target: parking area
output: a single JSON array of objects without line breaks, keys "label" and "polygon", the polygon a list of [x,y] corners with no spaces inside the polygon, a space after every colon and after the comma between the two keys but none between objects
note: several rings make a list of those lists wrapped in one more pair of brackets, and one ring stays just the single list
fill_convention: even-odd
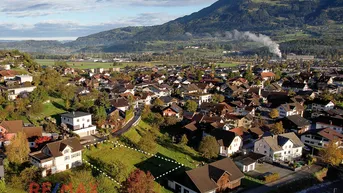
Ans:
[{"label": "parking area", "polygon": [[280,178],[282,178],[289,175],[293,173],[295,171],[293,171],[276,166],[272,165],[268,163],[265,163],[261,164],[256,164],[256,167],[254,171],[251,171],[247,173],[248,175],[253,177],[255,178],[259,178],[264,175],[270,173],[268,174],[274,173],[278,173]]}]

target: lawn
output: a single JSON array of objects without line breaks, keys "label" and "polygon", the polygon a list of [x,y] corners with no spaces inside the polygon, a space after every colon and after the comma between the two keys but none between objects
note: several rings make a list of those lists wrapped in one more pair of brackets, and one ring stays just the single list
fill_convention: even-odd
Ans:
[{"label": "lawn", "polygon": [[219,65],[221,67],[235,67],[239,65],[239,63],[216,63],[216,65]]},{"label": "lawn", "polygon": [[[124,147],[118,147],[118,146],[114,148],[114,144],[106,143],[108,144],[103,144],[98,148],[93,147],[89,150],[85,149],[83,153],[85,159],[91,163],[96,164],[95,160],[99,160],[104,163],[109,164],[114,163],[118,161],[124,161],[127,166],[127,175],[136,168],[146,171],[150,171],[155,178],[162,174],[166,172],[179,166],[178,164],[166,161],[156,157],[144,154],[134,150]],[[169,140],[161,140],[167,138],[162,134],[158,132],[157,135],[158,136],[156,141],[157,149],[157,155],[164,157],[168,159],[174,160],[186,166],[174,172],[179,172],[183,171],[187,168],[194,168],[200,162],[196,161],[200,159],[196,151],[188,147],[183,147],[183,146],[171,143]],[[131,129],[126,133],[122,136],[119,142],[122,144],[134,144],[138,143],[141,138],[142,134],[152,130],[152,128],[147,124],[142,121],[136,127]],[[162,187],[161,187],[161,192],[170,192]],[[158,181],[166,179],[162,177]]]},{"label": "lawn", "polygon": [[31,118],[30,121],[34,123],[38,121],[38,120],[42,120],[47,117],[51,117],[56,118],[57,115],[67,112],[66,111],[64,108],[64,103],[63,99],[51,97],[49,98],[50,102],[43,103],[43,111],[41,112],[37,115]]},{"label": "lawn", "polygon": [[[107,69],[110,68],[123,68],[127,66],[136,66],[134,65],[141,66],[153,66],[154,64],[159,65],[159,64],[163,64],[163,62],[126,62],[121,64],[123,65],[119,65],[113,66],[113,62],[108,62],[104,63],[98,62],[90,62],[86,61],[88,62],[67,62],[67,64],[71,67],[80,69],[84,69],[103,68]],[[56,60],[48,59],[36,59],[37,63],[43,66],[50,66],[54,65]]]}]

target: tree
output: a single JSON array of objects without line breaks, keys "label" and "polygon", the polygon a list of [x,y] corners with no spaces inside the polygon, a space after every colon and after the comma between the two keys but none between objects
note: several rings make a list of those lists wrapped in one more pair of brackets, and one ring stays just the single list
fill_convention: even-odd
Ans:
[{"label": "tree", "polygon": [[42,112],[43,110],[43,105],[42,103],[37,101],[38,102],[35,102],[31,103],[31,106],[28,112],[29,116],[34,116]]},{"label": "tree", "polygon": [[333,141],[330,141],[326,148],[325,148],[320,151],[320,155],[323,161],[328,164],[335,166],[337,166],[342,162],[343,158],[343,153],[341,149],[338,144],[340,143],[340,142],[336,140],[331,140]]},{"label": "tree", "polygon": [[110,107],[111,105],[109,98],[109,95],[105,92],[103,92],[99,95],[98,100],[97,102],[99,106],[104,106],[106,109]]},{"label": "tree", "polygon": [[154,178],[149,171],[146,174],[145,172],[138,169],[136,169],[129,175],[128,179],[124,182],[120,192],[125,193],[155,193],[154,186]]},{"label": "tree", "polygon": [[44,129],[46,132],[53,133],[57,133],[58,131],[56,127],[56,123],[55,125],[54,123],[50,121],[44,125]]},{"label": "tree", "polygon": [[179,143],[181,145],[187,145],[188,141],[187,135],[185,134],[184,134],[181,139]]},{"label": "tree", "polygon": [[224,95],[218,94],[214,94],[212,98],[213,102],[218,103],[224,102],[225,98]]},{"label": "tree", "polygon": [[162,107],[164,104],[164,102],[159,98],[158,98],[154,100],[153,105],[153,106],[158,107]]},{"label": "tree", "polygon": [[6,184],[4,179],[0,180],[0,192],[6,192]]},{"label": "tree", "polygon": [[168,116],[170,117],[166,117],[165,116],[164,121],[165,126],[171,126],[177,124],[178,120],[177,117],[173,116]]},{"label": "tree", "polygon": [[34,91],[30,93],[29,98],[29,99],[31,103],[38,102],[43,102],[47,100],[49,96],[47,90],[42,86],[38,86]]},{"label": "tree", "polygon": [[61,92],[61,97],[65,102],[65,107],[66,109],[70,109],[71,104],[71,100],[75,97],[76,93],[76,87],[72,85],[69,85],[61,87],[60,94]]},{"label": "tree", "polygon": [[[92,187],[96,186],[96,180],[92,175],[91,171],[85,170],[82,170],[78,171],[73,171],[72,175],[70,177],[70,182],[74,191],[69,191],[72,192],[83,193],[87,193],[86,188],[89,189],[87,188],[93,189]],[[91,192],[90,190],[89,192]]]},{"label": "tree", "polygon": [[250,82],[253,81],[254,77],[254,75],[250,69],[248,70],[247,70],[244,76],[244,78]]},{"label": "tree", "polygon": [[185,106],[186,110],[190,112],[196,112],[197,108],[198,108],[198,105],[195,101],[191,100],[187,100]]},{"label": "tree", "polygon": [[276,123],[271,127],[271,130],[270,131],[274,134],[276,135],[284,133],[285,131],[283,127],[283,125],[281,121]]},{"label": "tree", "polygon": [[102,106],[98,107],[96,107],[95,116],[93,117],[97,120],[96,121],[97,124],[100,128],[102,124],[106,121],[107,115],[105,108]]},{"label": "tree", "polygon": [[202,155],[204,157],[208,159],[214,158],[218,157],[219,150],[219,146],[215,137],[211,136],[205,136],[202,140],[199,147],[199,151]]},{"label": "tree", "polygon": [[13,138],[8,146],[6,146],[6,154],[10,162],[16,163],[17,164],[21,164],[28,160],[28,155],[30,152],[30,150],[27,138],[25,133],[23,132],[18,132],[16,136]]},{"label": "tree", "polygon": [[269,114],[269,116],[273,119],[278,118],[279,117],[279,113],[278,109],[272,109]]},{"label": "tree", "polygon": [[156,146],[157,148],[155,141],[155,140],[151,133],[148,133],[141,137],[141,138],[137,145],[138,145],[139,149],[140,149],[147,152],[155,152],[156,150]]}]

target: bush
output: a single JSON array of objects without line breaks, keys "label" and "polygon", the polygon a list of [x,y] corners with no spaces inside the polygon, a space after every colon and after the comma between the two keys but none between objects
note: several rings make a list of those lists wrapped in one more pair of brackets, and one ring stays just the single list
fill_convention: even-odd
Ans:
[{"label": "bush", "polygon": [[264,177],[264,179],[265,183],[269,183],[275,181],[279,179],[279,174],[278,173],[275,173],[268,175]]},{"label": "bush", "polygon": [[327,176],[328,168],[322,168],[321,170],[315,173],[314,172],[314,176],[320,181],[323,181],[323,177],[324,178]]}]

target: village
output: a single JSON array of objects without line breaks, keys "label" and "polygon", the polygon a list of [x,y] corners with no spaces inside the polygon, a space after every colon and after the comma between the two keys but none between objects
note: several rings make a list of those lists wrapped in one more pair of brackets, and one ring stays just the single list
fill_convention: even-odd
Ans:
[{"label": "village", "polygon": [[[7,53],[1,60],[0,83],[1,100],[0,125],[0,177],[13,192],[24,192],[32,188],[32,182],[38,184],[48,181],[55,184],[61,180],[67,183],[65,176],[69,176],[70,182],[96,182],[99,178],[108,180],[99,184],[98,192],[124,192],[130,182],[127,178],[140,171],[146,184],[141,188],[153,188],[155,192],[201,193],[210,192],[295,192],[320,184],[332,182],[342,177],[340,165],[343,161],[342,143],[343,139],[343,68],[339,67],[338,62],[326,62],[325,68],[312,57],[306,56],[290,57],[286,60],[276,62],[260,59],[230,67],[221,66],[211,62],[179,65],[133,66],[104,68],[78,69],[61,61],[52,66],[41,66],[27,55]],[[24,178],[31,175],[32,179]]]}]

